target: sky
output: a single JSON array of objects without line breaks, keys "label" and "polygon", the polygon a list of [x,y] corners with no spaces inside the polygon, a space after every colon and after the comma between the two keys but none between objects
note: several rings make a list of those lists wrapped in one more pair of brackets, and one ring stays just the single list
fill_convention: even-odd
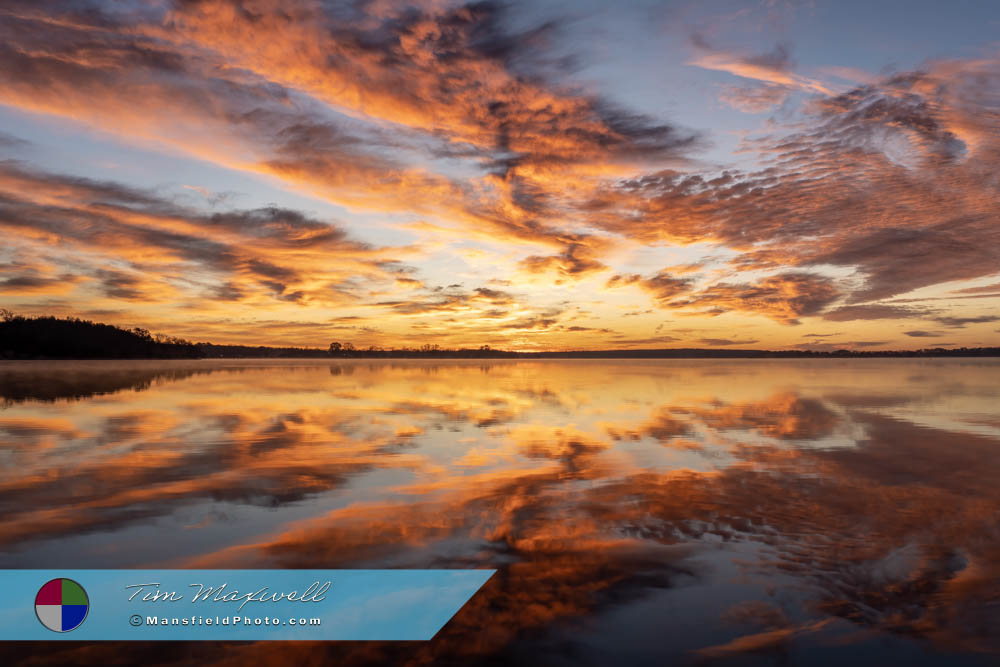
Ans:
[{"label": "sky", "polygon": [[1000,4],[977,2],[511,2],[256,0],[3,0],[0,11],[0,305],[18,314],[80,317],[200,341],[325,347],[332,341],[383,347],[431,345],[536,350],[704,347],[867,350],[1000,345]]}]

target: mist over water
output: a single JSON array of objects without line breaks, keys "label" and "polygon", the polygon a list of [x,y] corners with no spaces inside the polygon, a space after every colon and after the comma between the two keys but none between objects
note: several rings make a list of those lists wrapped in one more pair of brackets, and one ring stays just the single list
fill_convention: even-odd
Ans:
[{"label": "mist over water", "polygon": [[499,568],[498,573],[431,642],[383,644],[18,644],[0,648],[16,664],[143,662],[151,664],[280,664],[312,660],[343,664],[845,664],[996,664],[1000,642],[1000,359],[386,361],[355,359],[96,362],[0,362],[0,568]]}]

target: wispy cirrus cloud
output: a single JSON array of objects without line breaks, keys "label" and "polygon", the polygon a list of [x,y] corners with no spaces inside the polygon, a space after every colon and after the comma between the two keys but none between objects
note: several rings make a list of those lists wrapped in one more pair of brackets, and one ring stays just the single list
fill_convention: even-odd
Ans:
[{"label": "wispy cirrus cloud", "polygon": [[686,64],[708,70],[725,72],[747,81],[754,81],[755,85],[726,85],[719,94],[719,99],[730,106],[746,113],[763,113],[781,105],[794,92],[828,95],[834,94],[832,88],[819,80],[797,74],[788,47],[783,44],[776,45],[771,51],[759,54],[741,54],[713,47],[701,34],[694,34],[691,39],[696,55]]},{"label": "wispy cirrus cloud", "polygon": [[701,35],[694,35],[691,39],[697,54],[688,64],[707,69],[721,71],[746,79],[757,81],[787,89],[794,89],[831,96],[834,92],[828,87],[817,80],[794,73],[792,60],[787,46],[779,44],[770,52],[754,55],[742,55],[712,48]]}]

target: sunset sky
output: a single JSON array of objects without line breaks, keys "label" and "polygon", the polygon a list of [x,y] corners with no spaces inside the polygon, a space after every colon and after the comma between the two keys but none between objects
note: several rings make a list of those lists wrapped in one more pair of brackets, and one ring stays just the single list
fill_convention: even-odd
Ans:
[{"label": "sunset sky", "polygon": [[609,2],[581,1],[506,3],[248,0],[163,1],[2,0],[0,9],[0,305],[20,314],[77,316],[206,342],[325,346],[332,340],[379,346],[490,346],[522,350],[691,347],[878,349],[1000,345],[1000,4],[985,2]]}]

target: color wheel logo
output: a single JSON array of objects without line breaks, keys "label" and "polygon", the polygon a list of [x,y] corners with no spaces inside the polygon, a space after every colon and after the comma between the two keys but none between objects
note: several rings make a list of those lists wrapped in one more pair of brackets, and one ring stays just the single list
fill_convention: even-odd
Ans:
[{"label": "color wheel logo", "polygon": [[65,578],[56,578],[44,584],[38,591],[35,601],[35,611],[40,622],[49,629],[58,632],[67,632],[73,630],[81,625],[87,616],[89,609],[89,599],[84,589],[75,581]]}]

